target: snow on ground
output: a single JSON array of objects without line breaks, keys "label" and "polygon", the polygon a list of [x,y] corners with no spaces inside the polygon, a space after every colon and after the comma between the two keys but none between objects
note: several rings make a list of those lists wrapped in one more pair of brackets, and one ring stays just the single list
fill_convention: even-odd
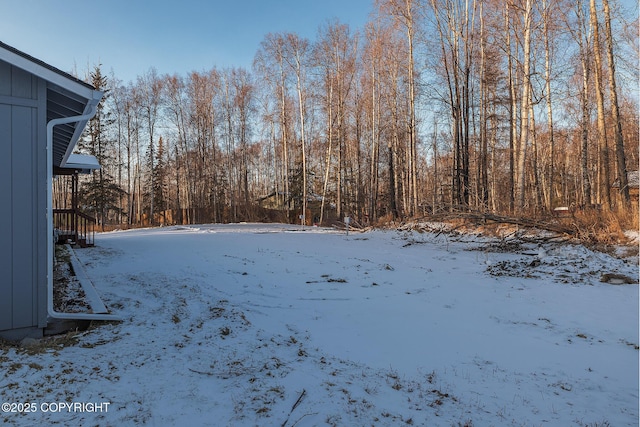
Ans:
[{"label": "snow on ground", "polygon": [[[96,237],[97,247],[76,251],[109,309],[125,317],[122,323],[102,324],[83,333],[49,341],[41,351],[9,347],[0,350],[0,388],[3,402],[34,403],[29,413],[0,412],[0,425],[91,425],[316,426],[418,425],[431,426],[638,426],[638,285],[615,285],[599,282],[603,273],[616,273],[638,278],[638,258],[623,260],[576,245],[546,243],[540,246],[519,241],[447,234],[386,231],[346,234],[335,230],[283,225],[239,224],[174,227],[104,233]],[[56,402],[85,403],[70,410]],[[86,404],[107,402],[100,411]]]}]

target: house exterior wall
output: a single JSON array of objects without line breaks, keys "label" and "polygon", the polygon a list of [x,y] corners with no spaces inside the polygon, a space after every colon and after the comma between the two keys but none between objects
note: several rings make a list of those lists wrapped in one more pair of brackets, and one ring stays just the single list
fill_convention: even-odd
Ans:
[{"label": "house exterior wall", "polygon": [[40,335],[47,322],[47,200],[46,111],[46,81],[0,60],[0,180],[3,184],[0,189],[0,257],[0,336],[12,339]]}]

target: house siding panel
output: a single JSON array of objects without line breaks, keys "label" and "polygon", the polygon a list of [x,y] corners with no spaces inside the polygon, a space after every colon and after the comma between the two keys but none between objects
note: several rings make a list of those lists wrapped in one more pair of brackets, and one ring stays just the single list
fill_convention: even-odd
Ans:
[{"label": "house siding panel", "polygon": [[38,91],[38,106],[35,128],[37,133],[35,137],[36,159],[35,167],[37,172],[37,178],[35,182],[36,200],[36,207],[34,220],[38,225],[33,229],[37,231],[34,240],[34,252],[36,260],[37,273],[34,274],[37,282],[37,309],[33,312],[37,317],[37,327],[42,328],[47,327],[48,315],[47,305],[48,297],[47,287],[49,274],[54,274],[48,271],[48,239],[54,239],[48,234],[47,183],[47,153],[46,144],[47,94],[46,83],[43,79],[36,79]]},{"label": "house siding panel", "polygon": [[36,99],[37,93],[34,89],[34,76],[26,71],[16,67],[12,66],[11,70],[11,74],[12,96],[20,98]]},{"label": "house siding panel", "polygon": [[[13,307],[12,309],[13,283],[13,257],[11,239],[6,237],[0,240],[0,270],[4,278],[0,283],[0,330],[5,330],[12,327]],[[12,128],[11,123],[11,114],[12,106],[5,104],[0,104],[0,182],[7,183],[11,183],[11,132]],[[12,220],[12,204],[8,202],[10,194],[7,194],[10,186],[5,184],[1,189],[4,203],[0,203],[0,235],[5,236],[11,236]],[[2,65],[0,62],[0,82],[3,82]]]},{"label": "house siding panel", "polygon": [[12,66],[4,61],[0,61],[0,95],[9,96],[12,94],[11,89],[11,70]]},{"label": "house siding panel", "polygon": [[46,247],[46,142],[45,138],[46,118],[46,87],[45,82],[22,70],[0,61],[0,181],[5,183],[0,192],[5,203],[0,205],[0,234],[6,237],[0,240],[0,269],[3,273],[3,279],[0,283],[0,331],[25,330],[46,326],[46,272],[47,268]]},{"label": "house siding panel", "polygon": [[[0,269],[2,276],[0,283],[0,337],[12,339],[20,339],[26,336],[41,336],[48,320],[48,286],[52,273],[49,262],[52,256],[49,245],[52,241],[49,226],[52,220],[48,212],[49,176],[46,128],[48,116],[75,115],[74,101],[78,101],[78,111],[84,111],[88,99],[98,99],[101,94],[87,85],[0,42],[0,51],[5,59],[0,60],[0,181],[4,183],[0,188],[0,195],[4,201],[0,206],[0,235],[4,236],[0,241]],[[61,138],[55,144],[59,152],[65,150],[65,144],[74,145],[77,138],[57,132]],[[48,101],[48,92],[64,95],[58,103]]]},{"label": "house siding panel", "polygon": [[31,108],[14,106],[12,110],[12,182],[11,186],[12,226],[12,233],[11,238],[13,249],[13,327],[18,328],[35,326],[34,319],[35,302],[37,297],[34,261],[35,256],[34,249],[34,209],[36,205],[35,195],[33,190],[36,173],[34,169],[34,146],[37,142],[35,137],[34,118],[36,110]]}]

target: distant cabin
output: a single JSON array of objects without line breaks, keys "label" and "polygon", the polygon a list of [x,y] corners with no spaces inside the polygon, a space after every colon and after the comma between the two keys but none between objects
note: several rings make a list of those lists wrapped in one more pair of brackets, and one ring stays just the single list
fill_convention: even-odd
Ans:
[{"label": "distant cabin", "polygon": [[70,75],[10,46],[0,42],[0,179],[2,183],[0,211],[0,268],[3,277],[0,283],[0,337],[16,340],[26,337],[41,337],[48,320],[48,292],[53,280],[53,263],[52,178],[55,170],[65,169],[76,144],[102,96],[102,92]]}]

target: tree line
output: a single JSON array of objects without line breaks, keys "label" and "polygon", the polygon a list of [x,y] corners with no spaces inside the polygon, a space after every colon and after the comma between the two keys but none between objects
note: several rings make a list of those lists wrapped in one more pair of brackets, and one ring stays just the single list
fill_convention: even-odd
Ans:
[{"label": "tree line", "polygon": [[266,219],[275,214],[259,202],[270,196],[280,200],[280,209],[293,213],[292,219],[315,208],[316,221],[328,222],[348,215],[362,222],[399,219],[452,211],[474,211],[543,216],[559,206],[628,210],[632,207],[626,172],[638,169],[638,61],[637,8],[632,22],[615,0],[375,0],[368,24],[357,30],[335,19],[321,26],[314,41],[290,32],[265,34],[250,70],[240,67],[195,71],[186,75],[159,75],[154,68],[128,83],[104,75],[99,65],[92,69],[88,81],[106,94],[79,148],[97,157],[103,168],[81,182],[82,207],[94,214],[102,224],[141,224],[223,222]]}]

